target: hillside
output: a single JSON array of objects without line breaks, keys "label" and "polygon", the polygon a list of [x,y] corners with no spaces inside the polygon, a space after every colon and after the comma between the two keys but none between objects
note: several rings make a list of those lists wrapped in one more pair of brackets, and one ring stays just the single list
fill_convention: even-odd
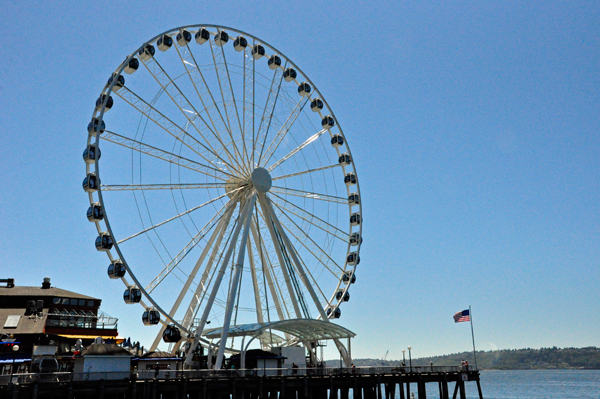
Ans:
[{"label": "hillside", "polygon": [[[595,347],[577,348],[562,348],[552,347],[552,348],[530,349],[532,348],[509,350],[483,351],[476,351],[478,369],[499,370],[528,369],[545,369],[549,368],[564,369],[575,368],[600,369],[600,348]],[[431,361],[435,365],[459,365],[463,359],[474,365],[472,351],[433,357],[413,358],[412,365],[429,365]],[[396,360],[383,361],[379,359],[354,359],[354,363],[357,367],[364,366],[394,366],[400,363],[402,359]],[[334,366],[338,364],[339,360],[327,361]],[[405,361],[408,365],[408,356]]]}]

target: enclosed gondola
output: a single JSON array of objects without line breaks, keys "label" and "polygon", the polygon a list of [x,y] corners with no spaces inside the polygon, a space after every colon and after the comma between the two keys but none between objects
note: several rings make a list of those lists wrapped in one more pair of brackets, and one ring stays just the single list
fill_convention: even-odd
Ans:
[{"label": "enclosed gondola", "polygon": [[248,44],[247,39],[242,36],[239,36],[234,40],[233,45],[234,49],[239,52],[244,50],[247,46]]},{"label": "enclosed gondola", "polygon": [[180,341],[181,339],[181,333],[179,329],[179,328],[173,325],[168,325],[165,329],[163,333],[163,341],[167,343],[175,343]]},{"label": "enclosed gondola", "polygon": [[295,80],[297,76],[297,74],[296,70],[290,67],[285,70],[283,74],[283,77],[286,82],[290,82]]},{"label": "enclosed gondola", "polygon": [[360,258],[356,252],[352,252],[348,254],[347,259],[347,263],[350,265],[358,265],[360,262]]},{"label": "enclosed gondola", "polygon": [[344,178],[344,181],[347,186],[350,186],[356,184],[356,177],[354,173],[350,172],[351,173],[347,173]]},{"label": "enclosed gondola", "polygon": [[108,251],[112,248],[114,243],[112,238],[110,234],[107,232],[101,232],[96,239],[95,242],[96,249],[99,251]]},{"label": "enclosed gondola", "polygon": [[99,128],[99,133],[103,133],[105,131],[106,125],[104,121],[100,122],[98,118],[93,118],[91,122],[88,124],[87,129],[89,134],[95,134],[98,130]]},{"label": "enclosed gondola", "polygon": [[154,55],[155,54],[155,50],[154,46],[150,44],[147,44],[141,48],[138,52],[138,55],[142,61],[147,61],[151,59]]},{"label": "enclosed gondola", "polygon": [[322,110],[324,106],[324,104],[322,100],[318,98],[311,100],[311,110],[314,112],[318,112]]},{"label": "enclosed gondola", "polygon": [[338,159],[339,164],[342,165],[350,165],[351,163],[351,156],[347,153],[342,153]]},{"label": "enclosed gondola", "polygon": [[107,273],[110,279],[118,279],[124,277],[126,273],[126,269],[124,264],[121,262],[122,261],[118,259],[113,261],[109,264],[107,271]]},{"label": "enclosed gondola", "polygon": [[350,243],[352,246],[356,246],[360,244],[362,245],[363,239],[359,232],[355,232],[350,235]]},{"label": "enclosed gondola", "polygon": [[343,145],[344,144],[344,140],[342,135],[338,134],[334,134],[331,139],[331,143],[333,147],[337,148]]},{"label": "enclosed gondola", "polygon": [[115,73],[113,73],[109,78],[106,86],[110,86],[113,82],[114,80],[114,84],[112,89],[113,91],[117,91],[121,89],[125,84],[125,80],[123,76]]},{"label": "enclosed gondola", "polygon": [[360,197],[358,193],[354,192],[355,193],[351,193],[348,198],[348,203],[351,205],[359,205],[360,203]]},{"label": "enclosed gondola", "polygon": [[105,112],[111,109],[113,105],[113,100],[112,96],[108,96],[105,94],[103,94],[97,98],[95,105],[96,106],[96,110],[100,110],[104,104],[105,102]]},{"label": "enclosed gondola", "polygon": [[341,317],[341,310],[339,307],[334,310],[332,316],[332,309],[330,308],[327,309],[327,314],[328,318],[333,318],[337,319]]},{"label": "enclosed gondola", "polygon": [[256,44],[255,46],[254,44],[252,51],[252,55],[255,60],[257,60],[259,59],[265,55],[265,49],[262,45],[258,44]]},{"label": "enclosed gondola", "polygon": [[228,41],[229,39],[229,35],[224,31],[218,31],[214,38],[215,43],[217,46],[221,46],[225,45]]},{"label": "enclosed gondola", "polygon": [[322,119],[321,124],[324,129],[331,129],[334,125],[335,127],[335,121],[333,117],[329,115],[327,115]]},{"label": "enclosed gondola", "polygon": [[350,222],[352,226],[356,226],[361,224],[361,217],[360,213],[353,213],[350,217]]},{"label": "enclosed gondola", "polygon": [[182,30],[177,34],[176,39],[176,41],[179,46],[185,46],[190,42],[191,42],[192,37],[190,32],[186,30]]},{"label": "enclosed gondola", "polygon": [[123,70],[125,73],[130,74],[134,73],[139,67],[139,60],[136,58],[134,57],[130,59],[127,64]]},{"label": "enclosed gondola", "polygon": [[268,67],[272,70],[274,70],[281,66],[281,58],[277,55],[271,55],[273,56],[269,57],[268,63]]},{"label": "enclosed gondola", "polygon": [[98,189],[100,183],[100,179],[94,174],[92,173],[88,173],[90,174],[87,174],[83,181],[82,185],[84,190],[85,191],[89,193],[96,192]]},{"label": "enclosed gondola", "polygon": [[163,35],[158,39],[157,44],[158,49],[163,52],[167,51],[172,45],[173,43],[173,39],[168,35]]},{"label": "enclosed gondola", "polygon": [[208,30],[204,28],[200,28],[196,33],[195,36],[195,40],[199,45],[206,43],[210,38],[210,34]]},{"label": "enclosed gondola", "polygon": [[93,222],[97,222],[103,220],[104,216],[103,210],[101,205],[97,202],[91,204],[87,211],[87,215],[88,221]]},{"label": "enclosed gondola", "polygon": [[123,297],[125,303],[130,304],[138,303],[141,301],[142,297],[142,292],[137,286],[133,285],[128,287],[127,288],[124,292]]},{"label": "enclosed gondola", "polygon": [[96,161],[100,159],[101,155],[101,152],[98,146],[94,144],[89,144],[86,148],[83,153],[83,158],[86,163],[91,164],[95,163]]},{"label": "enclosed gondola", "polygon": [[343,291],[344,290],[339,290],[336,294],[336,299],[337,301],[341,301],[348,302],[350,298],[350,294],[347,290],[345,294]]},{"label": "enclosed gondola", "polygon": [[159,311],[154,308],[147,308],[144,312],[142,316],[142,320],[144,325],[154,325],[159,324],[160,320],[160,315]]},{"label": "enclosed gondola", "polygon": [[302,96],[307,96],[309,95],[311,91],[311,86],[306,82],[302,82],[298,87],[298,93]]},{"label": "enclosed gondola", "polygon": [[356,281],[356,274],[351,272],[352,271],[348,271],[344,273],[342,277],[342,281],[347,284],[350,283],[350,284],[354,284]]}]

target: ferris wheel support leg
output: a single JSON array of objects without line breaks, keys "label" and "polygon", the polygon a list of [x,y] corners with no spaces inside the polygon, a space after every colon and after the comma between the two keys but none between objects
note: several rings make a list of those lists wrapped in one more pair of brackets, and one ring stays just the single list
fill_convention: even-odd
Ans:
[{"label": "ferris wheel support leg", "polygon": [[[270,215],[281,236],[296,267],[300,278],[307,289],[314,303],[320,314],[322,320],[329,321],[329,320],[315,292],[297,255],[295,249],[292,245],[286,233],[275,214],[270,199],[264,195],[264,202],[266,205],[266,210]],[[347,367],[350,367],[351,361],[348,352],[342,343],[337,339],[333,339]]]},{"label": "ferris wheel support leg", "polygon": [[235,229],[231,238],[231,242],[225,255],[214,284],[209,298],[206,305],[199,325],[196,331],[194,340],[187,353],[185,362],[188,366],[192,364],[193,353],[196,349],[200,341],[201,335],[205,326],[213,304],[217,294],[233,251],[236,245],[237,241],[245,216],[248,212],[248,203],[247,201],[237,220]]},{"label": "ferris wheel support leg", "polygon": [[239,220],[240,226],[243,220],[244,226],[236,263],[235,266],[235,271],[228,299],[227,300],[226,311],[222,329],[221,339],[216,359],[215,369],[220,369],[222,364],[223,356],[227,340],[233,309],[235,302],[241,274],[243,270],[243,265],[246,247],[248,240],[249,229],[256,199],[256,194],[253,194],[246,205],[244,219]]}]

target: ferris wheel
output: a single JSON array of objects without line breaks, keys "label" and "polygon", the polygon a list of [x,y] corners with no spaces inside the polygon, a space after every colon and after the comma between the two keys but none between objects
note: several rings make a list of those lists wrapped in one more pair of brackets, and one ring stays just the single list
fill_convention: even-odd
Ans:
[{"label": "ferris wheel", "polygon": [[[108,276],[125,283],[124,302],[142,304],[141,321],[157,331],[151,351],[164,341],[176,352],[187,338],[205,347],[209,342],[201,334],[210,326],[223,326],[224,333],[219,350],[232,352],[234,337],[228,339],[226,328],[237,325],[297,319],[331,320],[341,317],[341,305],[351,299],[349,290],[356,279],[362,235],[361,199],[355,163],[343,131],[321,92],[296,64],[268,43],[237,29],[213,25],[192,25],[169,30],[140,45],[111,75],[96,101],[84,154],[87,173],[82,185],[89,197],[88,220],[94,223],[99,233],[94,246],[109,256]],[[259,339],[263,348],[298,344],[297,337],[269,334]]]}]

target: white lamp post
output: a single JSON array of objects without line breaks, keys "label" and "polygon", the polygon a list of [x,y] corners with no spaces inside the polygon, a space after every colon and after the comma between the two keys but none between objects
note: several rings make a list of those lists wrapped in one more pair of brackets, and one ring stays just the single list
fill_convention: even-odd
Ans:
[{"label": "white lamp post", "polygon": [[405,351],[407,350],[403,349],[402,348],[403,358],[403,365],[405,365]]},{"label": "white lamp post", "polygon": [[410,346],[407,347],[407,348],[409,352],[409,363],[411,372],[412,374],[412,364],[411,351],[412,347]]},{"label": "white lamp post", "polygon": [[12,348],[13,352],[13,360],[11,368],[11,377],[10,381],[12,384],[12,379],[14,372],[15,361],[16,355],[19,349],[19,347],[18,345],[14,345]]}]

